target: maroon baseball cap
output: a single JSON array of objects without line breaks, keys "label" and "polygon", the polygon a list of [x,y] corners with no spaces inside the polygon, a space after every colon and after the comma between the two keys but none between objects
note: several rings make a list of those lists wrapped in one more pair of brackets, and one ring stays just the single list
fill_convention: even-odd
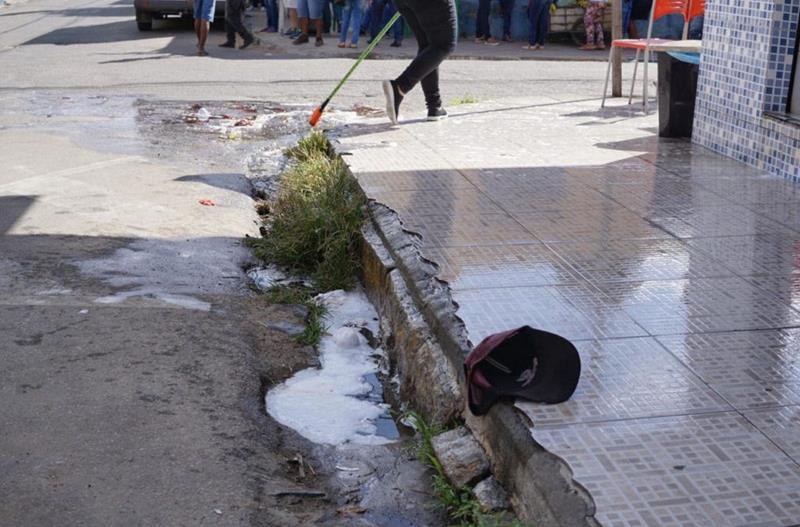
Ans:
[{"label": "maroon baseball cap", "polygon": [[526,326],[488,336],[466,357],[464,366],[466,375],[469,407],[474,415],[484,415],[500,397],[521,397],[530,401],[545,403],[560,403],[570,398],[577,386],[581,370],[580,358],[575,346],[563,337]]}]

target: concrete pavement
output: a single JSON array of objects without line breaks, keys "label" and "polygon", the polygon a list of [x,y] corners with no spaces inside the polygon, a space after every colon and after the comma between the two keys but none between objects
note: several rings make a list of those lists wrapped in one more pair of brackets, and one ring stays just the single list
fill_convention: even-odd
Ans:
[{"label": "concrete pavement", "polygon": [[[526,324],[571,338],[581,353],[583,372],[577,391],[568,402],[552,406],[516,401],[516,425],[508,427],[508,408],[497,408],[486,417],[466,419],[494,455],[496,474],[517,493],[517,511],[538,525],[671,526],[792,526],[800,523],[800,329],[798,251],[800,244],[800,188],[794,183],[767,175],[682,140],[658,139],[656,119],[618,102],[601,111],[598,99],[578,101],[556,92],[510,102],[452,106],[448,120],[432,124],[401,108],[401,125],[394,127],[381,120],[366,120],[335,132],[348,164],[369,197],[396,211],[409,237],[384,234],[385,243],[401,240],[394,250],[413,298],[430,298],[415,289],[426,260],[436,264],[436,278],[446,282],[472,346],[490,334]],[[561,460],[561,473],[536,469],[555,459]],[[427,314],[446,313],[436,299]],[[589,502],[581,506],[578,488],[587,491]],[[527,440],[512,431],[523,426],[529,430]]]}]

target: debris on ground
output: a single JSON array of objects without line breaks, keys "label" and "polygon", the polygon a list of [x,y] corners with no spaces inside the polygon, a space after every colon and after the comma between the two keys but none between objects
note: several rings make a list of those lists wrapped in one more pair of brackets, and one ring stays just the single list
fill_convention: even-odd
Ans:
[{"label": "debris on ground", "polygon": [[203,199],[199,200],[199,202],[201,205],[208,206],[215,206],[215,203],[210,199]]},{"label": "debris on ground", "polygon": [[274,266],[270,265],[265,267],[256,267],[247,271],[247,275],[253,282],[258,289],[266,291],[277,285],[287,282],[288,277],[285,272]]},{"label": "debris on ground", "polygon": [[271,494],[272,496],[279,497],[294,497],[317,498],[325,498],[328,496],[325,492],[313,490],[287,490],[285,491],[279,491]]},{"label": "debris on ground", "polygon": [[368,509],[364,507],[353,505],[348,506],[337,508],[337,513],[344,516],[361,515],[367,513]]},{"label": "debris on ground", "polygon": [[356,115],[366,117],[376,117],[381,116],[385,114],[384,110],[376,108],[363,105],[357,103],[352,107],[352,111],[356,113]]}]

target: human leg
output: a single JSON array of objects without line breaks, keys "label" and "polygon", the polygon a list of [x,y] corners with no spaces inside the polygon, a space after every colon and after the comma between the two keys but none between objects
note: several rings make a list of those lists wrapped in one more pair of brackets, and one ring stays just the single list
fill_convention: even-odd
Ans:
[{"label": "human leg", "polygon": [[501,0],[501,9],[503,17],[503,33],[502,38],[506,41],[512,41],[511,36],[511,30],[512,16],[515,3],[515,0]]},{"label": "human leg", "polygon": [[234,27],[230,21],[232,16],[234,13],[234,9],[230,3],[236,0],[225,0],[224,16],[225,24],[226,39],[225,43],[220,46],[225,47],[234,47],[235,43],[235,32]]},{"label": "human leg", "polygon": [[395,82],[401,94],[408,93],[416,84],[421,82],[428,108],[441,106],[438,81],[438,68],[442,61],[454,50],[457,38],[456,15],[454,0],[403,0],[398,2],[400,10],[417,38],[420,48],[416,57]]},{"label": "human leg", "polygon": [[331,10],[330,8],[331,4],[331,0],[322,0],[321,5],[321,11],[320,13],[322,21],[322,31],[325,33],[329,33],[333,23]]},{"label": "human leg", "polygon": [[351,17],[352,17],[351,23],[352,29],[351,45],[357,45],[359,40],[361,23],[362,22],[363,10],[362,0],[351,0],[352,4],[353,4]]},{"label": "human leg", "polygon": [[306,19],[305,34],[309,35],[309,25],[312,24],[315,32],[316,41],[316,45],[321,45],[322,41],[323,23],[323,10],[325,6],[325,0],[306,0],[306,4],[308,11],[308,15]]},{"label": "human leg", "polygon": [[209,33],[210,25],[209,21],[205,20],[200,20],[200,28],[198,38],[198,52],[204,52],[207,39]]},{"label": "human leg", "polygon": [[245,5],[244,0],[226,0],[226,30],[228,34],[228,42],[234,42],[236,32],[243,38],[245,47],[255,40],[253,35],[244,24],[244,13]]},{"label": "human leg", "polygon": [[290,30],[297,30],[299,27],[299,19],[296,6],[287,8],[289,18],[290,26]]},{"label": "human leg", "polygon": [[479,0],[479,3],[476,18],[476,40],[485,40],[491,37],[489,24],[490,6],[490,0]]},{"label": "human leg", "polygon": [[604,33],[603,24],[603,18],[605,10],[605,4],[597,4],[595,16],[595,45],[600,49],[605,49]]},{"label": "human leg", "polygon": [[539,42],[540,19],[542,10],[546,0],[531,0],[528,5],[529,27],[529,46],[537,46]]},{"label": "human leg", "polygon": [[[351,23],[351,18],[356,0],[346,0],[345,4],[342,11],[341,29],[340,33],[339,42],[340,44],[344,44],[347,38],[347,34]],[[354,25],[354,29],[353,33],[357,35],[356,23]]]},{"label": "human leg", "polygon": [[622,5],[623,17],[623,36],[627,39],[629,36],[629,28],[631,20],[633,1],[631,0],[624,0]]},{"label": "human leg", "polygon": [[300,30],[300,34],[295,39],[292,43],[297,45],[307,43],[309,39],[309,2],[312,0],[297,0],[297,16]]},{"label": "human leg", "polygon": [[[401,16],[395,23],[392,27],[393,45],[402,43],[404,36],[404,22]],[[394,3],[390,0],[387,5],[389,12],[388,16],[391,17],[398,11]]]},{"label": "human leg", "polygon": [[584,19],[584,23],[586,35],[586,43],[581,49],[595,49],[595,23],[594,19],[595,11],[595,4],[591,3],[585,8]]},{"label": "human leg", "polygon": [[370,35],[370,42],[374,39],[381,30],[383,23],[384,9],[386,4],[386,0],[373,0],[371,8]]},{"label": "human leg", "polygon": [[552,0],[544,0],[538,23],[537,34],[537,43],[539,48],[543,48],[549,32],[551,14],[550,12],[550,8],[552,4]]}]

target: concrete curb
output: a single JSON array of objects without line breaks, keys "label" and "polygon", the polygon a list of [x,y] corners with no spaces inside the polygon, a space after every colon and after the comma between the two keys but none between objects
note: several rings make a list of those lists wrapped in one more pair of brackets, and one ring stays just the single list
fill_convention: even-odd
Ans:
[{"label": "concrete curb", "polygon": [[475,417],[465,408],[465,381],[463,371],[463,358],[470,349],[463,322],[459,319],[447,285],[436,278],[436,266],[419,255],[419,236],[404,230],[396,213],[382,204],[369,202],[370,223],[364,227],[362,254],[364,284],[383,321],[393,332],[387,347],[401,377],[401,396],[429,419],[443,423],[460,416],[489,456],[493,473],[508,492],[515,510],[521,519],[542,527],[595,527],[599,525],[593,517],[595,510],[591,497],[573,481],[571,472],[566,463],[536,443],[529,432],[531,424],[509,404],[496,404],[486,416]]}]

